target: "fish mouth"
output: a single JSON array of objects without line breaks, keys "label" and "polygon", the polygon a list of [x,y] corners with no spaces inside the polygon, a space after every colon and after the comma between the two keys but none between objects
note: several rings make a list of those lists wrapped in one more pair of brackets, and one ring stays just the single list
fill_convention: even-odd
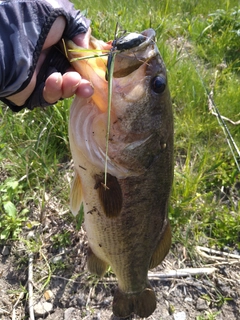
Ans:
[{"label": "fish mouth", "polygon": [[131,66],[130,64],[129,66],[125,68],[120,70],[116,70],[116,72],[114,69],[113,76],[115,78],[120,78],[125,77],[129,75],[136,70],[142,65],[142,62],[138,60],[136,64]]},{"label": "fish mouth", "polygon": [[[101,112],[106,112],[108,103],[107,99],[108,83],[105,78],[106,76],[108,55],[111,54],[113,40],[108,42],[108,43],[98,40],[91,36],[89,44],[89,49],[87,50],[76,45],[71,41],[67,41],[68,56],[73,66],[80,74],[84,78],[91,82],[94,88],[94,92],[92,99]],[[135,72],[139,72],[139,75],[133,77],[141,79],[145,74],[145,70],[151,59],[155,57],[159,54],[155,41],[155,31],[152,29],[147,29],[140,33],[129,33],[126,37],[122,37],[123,41],[128,36],[132,35],[132,39],[141,35],[144,40],[139,45],[129,48],[131,49],[118,50],[115,57],[113,76],[113,81],[115,80],[120,84],[119,80],[123,80],[121,83],[125,90],[128,83],[132,82],[131,75]],[[89,56],[95,57],[88,60]],[[87,58],[83,60],[77,60],[79,59]],[[106,54],[103,57],[102,54]]]}]

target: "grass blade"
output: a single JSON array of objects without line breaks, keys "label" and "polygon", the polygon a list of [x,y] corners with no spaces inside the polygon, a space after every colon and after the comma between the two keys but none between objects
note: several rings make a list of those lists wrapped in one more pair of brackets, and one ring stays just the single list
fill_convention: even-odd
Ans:
[{"label": "grass blade", "polygon": [[104,185],[106,189],[107,187],[107,174],[108,156],[108,146],[110,131],[111,110],[112,92],[112,82],[113,76],[114,64],[116,53],[115,51],[113,54],[112,52],[112,59],[109,70],[107,70],[108,74],[108,119],[107,124],[106,143],[105,161],[104,180]]}]

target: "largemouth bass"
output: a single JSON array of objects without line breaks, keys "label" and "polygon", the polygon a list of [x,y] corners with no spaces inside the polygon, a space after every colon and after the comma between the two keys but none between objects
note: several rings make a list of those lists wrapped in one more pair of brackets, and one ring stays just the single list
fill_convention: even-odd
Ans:
[{"label": "largemouth bass", "polygon": [[[82,202],[84,206],[84,221],[89,244],[88,261],[88,270],[102,277],[110,265],[118,280],[118,286],[113,297],[113,312],[115,316],[126,317],[133,313],[143,317],[149,317],[157,307],[155,294],[148,280],[148,270],[160,264],[168,252],[171,244],[171,233],[168,217],[168,205],[173,177],[173,119],[171,101],[167,80],[166,69],[155,42],[155,32],[151,28],[140,33],[143,37],[137,44],[129,42],[126,49],[116,54],[112,84],[112,94],[110,132],[107,159],[107,184],[104,184],[108,97],[108,84],[105,78],[107,57],[100,57],[72,62],[74,67],[84,78],[91,81],[94,88],[94,94],[91,99],[75,98],[71,107],[69,127],[69,136],[72,155],[74,161],[75,173],[71,191],[70,203],[73,214],[77,214]],[[111,45],[91,38],[90,47],[95,55],[97,50],[111,49]],[[91,54],[69,42],[68,47],[75,50],[68,53],[72,59]],[[130,34],[134,38],[136,34]]]}]

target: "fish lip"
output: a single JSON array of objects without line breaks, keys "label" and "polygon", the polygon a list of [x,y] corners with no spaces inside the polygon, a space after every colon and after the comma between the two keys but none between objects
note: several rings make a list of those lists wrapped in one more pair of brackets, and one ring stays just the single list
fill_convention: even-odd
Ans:
[{"label": "fish lip", "polygon": [[[125,49],[124,52],[130,51],[133,52],[138,51],[145,47],[150,45],[151,43],[155,43],[155,38],[156,34],[154,29],[149,28],[139,33],[145,37],[145,40],[138,45],[128,49]],[[137,32],[136,34],[136,39],[139,34]],[[129,35],[133,34],[135,33],[131,33]]]},{"label": "fish lip", "polygon": [[141,47],[145,47],[151,44],[151,43],[155,43],[155,38],[156,34],[154,29],[148,28],[150,29],[147,29],[141,32],[142,35],[146,37],[146,40],[139,45],[138,48],[140,49]]},{"label": "fish lip", "polygon": [[156,33],[153,29],[149,28],[140,33],[147,39],[138,45],[138,46],[118,52],[115,57],[114,69],[113,76],[115,78],[122,78],[127,76],[136,70],[144,64],[146,64],[153,58],[159,54],[157,46],[155,42],[155,37]]}]

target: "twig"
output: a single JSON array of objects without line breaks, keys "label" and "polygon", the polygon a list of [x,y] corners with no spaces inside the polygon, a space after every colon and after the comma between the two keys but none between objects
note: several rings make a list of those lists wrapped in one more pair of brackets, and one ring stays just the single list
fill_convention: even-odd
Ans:
[{"label": "twig", "polygon": [[[233,254],[219,251],[217,250],[211,249],[204,247],[200,246],[196,246],[196,251],[202,256],[206,258],[211,259],[223,261],[223,260],[225,261],[228,259],[232,259],[240,261],[240,255]],[[216,255],[210,255],[206,253],[212,253]]]},{"label": "twig", "polygon": [[[219,116],[218,113],[213,111],[214,110],[214,106],[212,101],[213,95],[213,90],[211,90],[208,96],[208,106],[209,110],[211,113],[213,115],[217,117]],[[221,118],[226,121],[236,126],[236,125],[240,125],[240,120],[236,121],[231,120],[231,119],[221,115]]]},{"label": "twig", "polygon": [[33,254],[31,251],[29,254],[28,272],[28,291],[29,299],[28,297],[29,303],[29,319],[31,320],[35,320],[34,314],[33,303]]},{"label": "twig", "polygon": [[86,308],[87,307],[91,299],[92,294],[95,289],[95,287],[91,287],[89,293],[86,304]]},{"label": "twig", "polygon": [[191,276],[202,275],[208,275],[213,273],[218,269],[213,267],[212,268],[208,268],[204,267],[202,268],[188,268],[173,270],[167,271],[163,273],[155,273],[149,272],[148,274],[148,278],[153,280],[154,279],[174,278]]},{"label": "twig", "polygon": [[238,170],[240,173],[240,165],[239,163],[240,151],[233,138],[222,116],[214,102],[213,97],[213,90],[209,93],[207,88],[205,86],[202,79],[200,78],[207,94],[209,103],[209,108],[212,113],[214,112],[217,116],[216,115],[219,124],[222,128],[233,157]]},{"label": "twig", "polygon": [[[235,125],[240,125],[240,120],[236,121],[231,120],[231,119],[224,116],[222,116],[222,120],[223,119],[226,121],[232,123],[230,124],[237,126]],[[218,114],[212,111],[211,114],[215,116],[218,116]]]},{"label": "twig", "polygon": [[[205,264],[205,267],[210,267],[223,266],[227,264],[229,266],[236,264],[240,264],[240,260],[225,260],[221,261],[219,263],[219,261],[211,263]],[[206,256],[210,258],[213,256]]]},{"label": "twig", "polygon": [[23,298],[25,293],[22,291],[19,296],[13,307],[12,312],[12,320],[16,320],[16,308],[19,303],[19,301]]},{"label": "twig", "polygon": [[6,314],[10,314],[10,312],[4,309],[0,308],[1,313]]},{"label": "twig", "polygon": [[[208,275],[213,273],[218,270],[216,269],[218,268],[210,267],[205,267],[201,268],[187,268],[181,269],[171,270],[164,272],[148,272],[148,278],[151,280],[168,279],[173,278],[186,277],[200,275]],[[105,282],[110,283],[116,283],[117,279],[109,278],[110,279],[104,278],[99,280],[100,284]]]}]

